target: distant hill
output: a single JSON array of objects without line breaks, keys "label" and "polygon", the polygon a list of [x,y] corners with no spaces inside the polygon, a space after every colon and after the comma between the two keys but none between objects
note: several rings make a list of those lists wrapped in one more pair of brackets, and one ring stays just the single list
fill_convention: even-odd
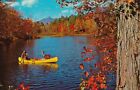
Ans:
[{"label": "distant hill", "polygon": [[54,21],[54,19],[50,17],[46,18],[43,19],[39,21],[45,23],[49,23],[53,21]]}]

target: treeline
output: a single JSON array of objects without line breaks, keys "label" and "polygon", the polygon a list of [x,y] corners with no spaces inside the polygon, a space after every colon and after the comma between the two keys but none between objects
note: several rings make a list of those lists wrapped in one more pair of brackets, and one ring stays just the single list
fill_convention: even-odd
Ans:
[{"label": "treeline", "polygon": [[[114,9],[113,3],[112,5],[111,3],[108,7],[96,8],[97,9],[93,12],[86,14],[70,15],[72,16],[67,17],[63,17],[63,16],[60,18],[56,19],[52,22],[47,24],[45,24],[41,22],[36,22],[36,24],[38,27],[38,29],[34,30],[38,33],[42,33],[46,35],[64,35],[62,36],[67,35],[75,35],[80,34],[78,35],[85,34],[93,34],[98,36],[106,33],[106,29],[110,34],[110,32],[117,33],[115,32],[114,31],[114,26],[113,26],[115,22],[114,17],[114,16],[113,12],[109,12]],[[106,18],[108,14],[113,16],[111,16],[106,19]],[[106,26],[109,24],[111,27]],[[103,21],[99,19],[101,19],[102,17]],[[104,20],[104,24],[103,22]]]},{"label": "treeline", "polygon": [[93,33],[96,29],[96,24],[93,18],[90,17],[92,16],[86,15],[87,16],[82,15],[74,16],[73,15],[69,17],[62,17],[58,19],[55,19],[53,22],[46,25],[45,25],[47,35],[48,34],[56,34],[69,35],[80,34],[87,33],[85,34]]}]

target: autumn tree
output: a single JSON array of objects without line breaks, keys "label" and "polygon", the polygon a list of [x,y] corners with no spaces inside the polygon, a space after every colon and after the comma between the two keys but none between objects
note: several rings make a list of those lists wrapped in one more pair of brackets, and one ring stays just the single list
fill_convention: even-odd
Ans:
[{"label": "autumn tree", "polygon": [[0,3],[0,32],[1,38],[5,39],[12,38],[13,38],[14,31],[15,32],[16,32],[20,30],[20,21],[21,23],[20,15],[17,11],[13,9],[8,7],[4,4],[1,2]]},{"label": "autumn tree", "polygon": [[95,32],[96,28],[96,25],[94,20],[92,19],[94,18],[90,18],[87,16],[85,20],[85,24],[84,22],[85,26],[85,30],[88,32]]},{"label": "autumn tree", "polygon": [[31,35],[33,31],[33,21],[29,19],[25,19],[21,18],[21,17],[20,13],[13,8],[11,7],[7,4],[0,2],[0,39],[7,42],[10,41],[12,41],[18,38],[22,38],[24,39],[30,37],[28,36],[32,37],[32,35]]}]

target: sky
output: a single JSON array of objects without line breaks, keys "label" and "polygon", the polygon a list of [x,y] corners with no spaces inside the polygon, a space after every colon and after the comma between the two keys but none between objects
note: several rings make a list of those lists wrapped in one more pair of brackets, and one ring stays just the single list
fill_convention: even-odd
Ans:
[{"label": "sky", "polygon": [[22,17],[25,18],[30,18],[34,20],[34,21],[38,21],[44,18],[49,17],[56,18],[60,18],[62,16],[68,16],[72,15],[76,13],[74,9],[71,6],[62,8],[60,6],[56,1],[57,0],[18,0],[15,2],[8,2],[12,4],[9,5],[14,8],[21,13]]}]

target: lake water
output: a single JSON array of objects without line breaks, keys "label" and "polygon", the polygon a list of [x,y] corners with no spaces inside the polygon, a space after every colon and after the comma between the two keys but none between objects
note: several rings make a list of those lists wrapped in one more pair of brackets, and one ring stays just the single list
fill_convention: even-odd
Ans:
[{"label": "lake water", "polygon": [[[27,41],[17,41],[8,46],[0,46],[0,90],[7,90],[9,85],[16,87],[18,86],[20,82],[26,82],[24,83],[30,85],[31,90],[75,90],[79,87],[81,76],[81,72],[82,72],[79,68],[79,64],[83,61],[80,54],[82,50],[83,46],[87,46],[88,45],[87,38],[85,37],[80,36],[80,37],[73,36],[71,37],[45,37],[40,39]],[[21,54],[23,50],[27,51],[29,56],[32,57],[40,58],[42,57],[41,50],[44,50],[46,54],[51,54],[51,56],[57,56],[59,57],[59,61],[55,64],[32,65],[19,65],[17,60],[18,58]],[[109,83],[114,83],[114,81],[113,81]]]}]

